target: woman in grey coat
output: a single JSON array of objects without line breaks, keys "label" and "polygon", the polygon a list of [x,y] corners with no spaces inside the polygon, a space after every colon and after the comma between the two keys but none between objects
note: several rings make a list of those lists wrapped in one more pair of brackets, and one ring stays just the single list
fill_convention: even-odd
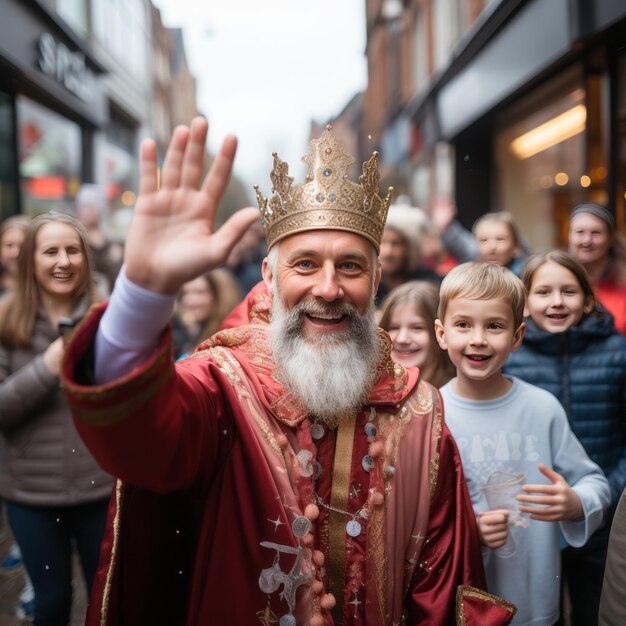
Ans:
[{"label": "woman in grey coat", "polygon": [[6,502],[8,519],[23,556],[24,563],[35,590],[35,626],[66,626],[69,621],[72,595],[71,559],[73,546],[77,548],[88,589],[96,570],[112,481],[97,465],[82,443],[75,429],[59,381],[59,370],[64,348],[62,332],[80,320],[94,299],[92,268],[84,229],[78,221],[68,215],[52,212],[35,217],[30,224],[18,260],[18,286],[0,299],[0,495]]}]

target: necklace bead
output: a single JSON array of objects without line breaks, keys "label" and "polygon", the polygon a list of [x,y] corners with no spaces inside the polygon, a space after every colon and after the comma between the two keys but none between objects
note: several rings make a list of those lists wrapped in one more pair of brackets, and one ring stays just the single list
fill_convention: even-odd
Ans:
[{"label": "necklace bead", "polygon": [[362,531],[362,527],[360,523],[355,519],[348,521],[346,527],[346,531],[348,535],[354,538],[358,537]]},{"label": "necklace bead", "polygon": [[322,439],[325,435],[325,431],[324,427],[320,424],[316,422],[316,423],[311,424],[310,431],[311,429],[311,435],[313,439],[318,440]]},{"label": "necklace bead", "polygon": [[362,458],[362,465],[365,471],[369,472],[373,470],[375,466],[375,462],[373,457],[370,454],[366,455]]}]

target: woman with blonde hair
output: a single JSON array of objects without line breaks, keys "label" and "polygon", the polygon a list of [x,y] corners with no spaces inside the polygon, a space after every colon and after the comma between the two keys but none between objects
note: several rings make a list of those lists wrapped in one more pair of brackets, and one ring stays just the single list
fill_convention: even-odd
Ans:
[{"label": "woman with blonde hair", "polygon": [[410,281],[392,290],[383,302],[379,325],[388,332],[392,341],[392,359],[406,367],[420,367],[422,378],[437,387],[441,387],[455,375],[455,369],[446,352],[439,347],[435,335],[434,324],[437,314],[439,296],[438,287],[428,281]]},{"label": "woman with blonde hair", "polygon": [[64,626],[69,622],[72,596],[72,549],[76,545],[86,583],[89,589],[96,570],[112,481],[98,466],[83,444],[74,426],[59,380],[60,365],[64,349],[64,331],[73,327],[83,316],[95,299],[92,272],[92,263],[83,226],[73,217],[61,213],[51,212],[36,217],[29,224],[18,261],[17,285],[0,303],[0,429],[4,444],[0,462],[0,494],[6,503],[8,519],[35,591],[34,626]]}]

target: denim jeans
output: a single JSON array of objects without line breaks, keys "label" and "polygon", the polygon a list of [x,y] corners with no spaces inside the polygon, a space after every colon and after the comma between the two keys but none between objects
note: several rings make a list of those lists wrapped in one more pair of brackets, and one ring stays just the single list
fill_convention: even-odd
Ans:
[{"label": "denim jeans", "polygon": [[108,499],[95,502],[70,506],[57,506],[49,507],[24,505],[6,500],[7,517],[15,538],[21,550],[25,567],[32,581],[35,593],[34,626],[65,626],[69,623],[72,598],[72,574],[71,567],[73,548],[77,549],[88,592],[91,588],[98,563],[100,546],[105,526],[108,503]]}]

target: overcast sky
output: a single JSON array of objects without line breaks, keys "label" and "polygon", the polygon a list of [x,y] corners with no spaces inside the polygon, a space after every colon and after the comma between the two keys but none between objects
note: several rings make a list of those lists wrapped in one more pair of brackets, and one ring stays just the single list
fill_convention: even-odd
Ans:
[{"label": "overcast sky", "polygon": [[322,121],[339,113],[355,94],[365,88],[367,81],[365,50],[365,0],[318,0],[311,2],[292,0],[214,0],[207,2],[192,0],[152,0],[159,9],[165,26],[183,28],[187,55],[191,70],[198,80],[198,106],[209,119],[209,147],[214,153],[226,134],[233,133],[239,137],[239,148],[235,166],[236,173],[249,185],[258,183],[266,195],[270,192],[269,174],[272,150],[290,163],[290,173],[296,174],[296,183],[300,182],[305,170],[296,164],[306,152],[310,120]]}]

